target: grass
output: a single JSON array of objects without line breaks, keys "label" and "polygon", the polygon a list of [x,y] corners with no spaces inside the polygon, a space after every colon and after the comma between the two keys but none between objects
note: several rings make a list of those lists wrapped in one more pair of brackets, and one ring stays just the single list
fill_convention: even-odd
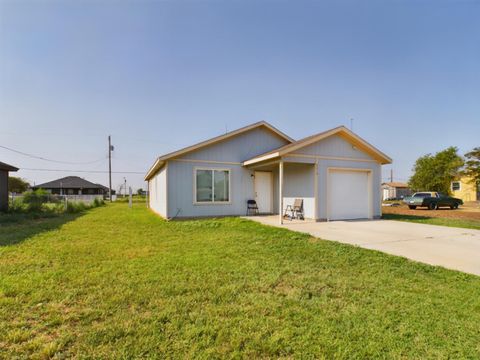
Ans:
[{"label": "grass", "polygon": [[446,226],[450,227],[454,227],[480,230],[480,220],[463,219],[447,218],[432,217],[411,215],[395,214],[383,214],[382,218],[389,220],[395,220],[411,222],[426,224]]},{"label": "grass", "polygon": [[123,202],[89,210],[81,214],[69,214],[49,219],[27,220],[0,227],[0,342],[0,358],[222,358],[415,358],[480,358],[480,277],[412,262],[405,259],[342,244],[314,239],[307,235],[269,227],[237,218],[165,222],[137,203],[132,210]]}]

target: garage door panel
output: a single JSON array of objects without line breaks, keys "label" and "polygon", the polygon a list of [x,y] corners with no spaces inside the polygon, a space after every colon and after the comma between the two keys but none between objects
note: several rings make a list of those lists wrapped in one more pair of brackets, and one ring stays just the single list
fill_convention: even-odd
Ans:
[{"label": "garage door panel", "polygon": [[330,205],[329,220],[336,220],[357,219],[370,217],[369,204],[369,185],[368,172],[362,171],[332,170],[329,175],[329,203]]}]

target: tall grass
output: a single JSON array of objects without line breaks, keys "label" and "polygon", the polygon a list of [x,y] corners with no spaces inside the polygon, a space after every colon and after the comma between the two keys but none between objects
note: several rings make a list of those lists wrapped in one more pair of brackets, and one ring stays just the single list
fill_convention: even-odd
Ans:
[{"label": "tall grass", "polygon": [[86,210],[92,208],[103,206],[105,203],[103,199],[95,198],[93,202],[87,203],[80,201],[71,201],[63,199],[59,197],[52,196],[42,189],[38,189],[38,190],[25,192],[23,198],[17,198],[10,202],[9,213],[16,214],[25,214],[29,213],[42,214],[78,213]]}]

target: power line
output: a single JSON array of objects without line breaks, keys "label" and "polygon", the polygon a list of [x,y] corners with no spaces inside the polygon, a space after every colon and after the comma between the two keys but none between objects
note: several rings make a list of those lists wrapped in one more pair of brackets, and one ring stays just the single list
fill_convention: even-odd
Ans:
[{"label": "power line", "polygon": [[56,160],[46,158],[34,155],[27,153],[14,149],[4,146],[0,145],[0,148],[2,148],[22,155],[25,156],[33,158],[51,162],[64,164],[79,165],[83,165],[97,163],[101,161],[105,161],[107,159],[105,158],[98,159],[94,161],[82,162],[72,162]]},{"label": "power line", "polygon": [[[110,171],[94,170],[82,170],[62,169],[55,169],[35,168],[23,168],[23,167],[19,169],[21,170],[38,171],[59,172],[69,172],[90,173],[107,173]],[[123,174],[145,174],[145,172],[133,171],[112,171],[112,173]]]}]

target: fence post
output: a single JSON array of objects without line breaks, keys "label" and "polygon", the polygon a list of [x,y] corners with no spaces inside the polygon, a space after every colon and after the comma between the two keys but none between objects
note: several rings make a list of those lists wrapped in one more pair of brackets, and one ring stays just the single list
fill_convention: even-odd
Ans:
[{"label": "fence post", "polygon": [[132,189],[133,188],[129,187],[129,206],[131,209],[132,205]]}]

